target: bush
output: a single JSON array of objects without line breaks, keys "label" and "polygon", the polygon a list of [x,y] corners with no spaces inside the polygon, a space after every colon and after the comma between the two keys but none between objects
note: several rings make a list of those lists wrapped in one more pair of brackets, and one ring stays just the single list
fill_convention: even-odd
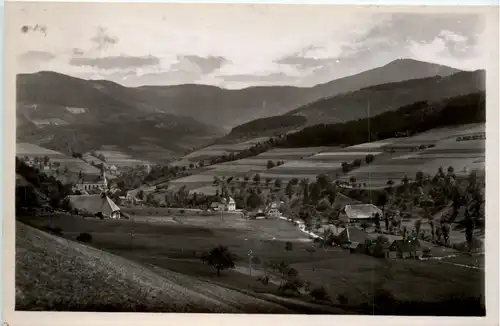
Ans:
[{"label": "bush", "polygon": [[348,300],[347,296],[343,294],[339,294],[337,297],[338,302],[343,305],[348,304]]},{"label": "bush", "polygon": [[87,243],[92,241],[92,235],[88,233],[81,233],[77,236],[76,240],[78,241]]},{"label": "bush", "polygon": [[315,300],[322,301],[330,301],[330,299],[327,292],[323,286],[312,289],[310,292],[310,294]]},{"label": "bush", "polygon": [[45,229],[50,233],[57,235],[62,235],[62,230],[63,232],[62,228],[58,227],[54,227],[49,225],[50,226],[46,226]]}]

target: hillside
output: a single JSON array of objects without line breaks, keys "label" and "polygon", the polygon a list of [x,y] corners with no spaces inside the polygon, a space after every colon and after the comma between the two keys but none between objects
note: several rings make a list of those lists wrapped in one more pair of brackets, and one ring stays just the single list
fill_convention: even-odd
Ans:
[{"label": "hillside", "polygon": [[115,311],[164,312],[193,312],[204,313],[213,312],[236,313],[253,310],[257,313],[286,313],[290,311],[283,307],[242,293],[173,272],[164,270],[160,274],[144,266],[125,259],[78,243],[54,236],[17,222],[16,229],[16,310],[96,311],[107,312]]},{"label": "hillside", "polygon": [[[250,133],[254,136],[265,135],[279,128],[283,130],[283,126],[289,126],[284,130],[291,130],[301,126],[309,126],[324,123],[337,123],[360,119],[370,116],[375,116],[388,111],[396,110],[400,107],[420,101],[436,102],[446,98],[467,94],[485,89],[485,72],[480,70],[471,72],[459,72],[452,75],[443,77],[439,76],[408,80],[392,83],[381,84],[363,88],[356,91],[345,93],[335,96],[322,99],[300,107],[279,117],[273,117],[268,120],[264,118],[257,123],[251,122],[234,128],[228,137],[237,138],[243,133]],[[300,125],[301,120],[293,116],[301,116],[303,121],[307,121]]]},{"label": "hillside", "polygon": [[[83,80],[52,72],[41,72],[34,74],[18,74],[17,85],[18,141],[33,143],[69,154],[73,152],[82,152],[99,149],[104,145],[112,145],[141,158],[143,152],[169,153],[173,156],[183,154],[187,149],[203,145],[208,139],[221,135],[221,130],[188,117],[179,117],[163,112],[157,108],[142,103],[130,89],[110,82]],[[33,125],[38,125],[37,129],[33,132]]]}]

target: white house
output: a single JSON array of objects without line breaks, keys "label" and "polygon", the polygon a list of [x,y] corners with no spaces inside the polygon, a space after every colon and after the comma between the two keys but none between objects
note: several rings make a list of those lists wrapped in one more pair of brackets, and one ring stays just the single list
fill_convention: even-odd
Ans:
[{"label": "white house", "polygon": [[227,206],[227,211],[232,212],[236,211],[236,205],[235,201],[232,197],[228,197],[230,198],[227,200],[226,208]]}]

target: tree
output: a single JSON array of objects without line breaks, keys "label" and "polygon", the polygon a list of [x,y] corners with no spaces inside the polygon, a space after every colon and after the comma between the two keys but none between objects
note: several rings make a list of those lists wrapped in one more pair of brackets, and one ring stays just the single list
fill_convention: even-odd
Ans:
[{"label": "tree", "polygon": [[360,227],[364,230],[362,231],[366,232],[366,230],[369,226],[369,224],[367,222],[363,221],[360,225]]},{"label": "tree", "polygon": [[254,192],[252,191],[248,197],[247,198],[246,205],[251,209],[255,209],[263,205],[264,203],[261,197]]},{"label": "tree", "polygon": [[424,179],[424,173],[422,171],[418,171],[416,174],[415,179],[416,182],[421,185]]},{"label": "tree", "polygon": [[271,169],[271,168],[275,167],[275,165],[273,161],[272,160],[268,160],[267,165],[267,169]]},{"label": "tree", "polygon": [[342,162],[341,166],[342,168],[342,172],[344,173],[348,173],[350,169],[350,167],[348,163],[346,162]]},{"label": "tree", "polygon": [[374,215],[374,219],[375,225],[377,232],[380,232],[380,217],[379,213],[375,213]]},{"label": "tree", "polygon": [[356,182],[356,180],[355,176],[351,176],[349,180],[353,186]]},{"label": "tree", "polygon": [[254,175],[253,180],[255,185],[259,185],[261,180],[261,177],[259,173],[258,173]]},{"label": "tree", "polygon": [[319,200],[321,195],[321,189],[320,185],[316,182],[311,185],[311,197],[310,197],[312,204],[316,204]]},{"label": "tree", "polygon": [[201,258],[203,262],[216,268],[217,272],[217,276],[220,276],[220,271],[226,269],[235,267],[234,258],[231,252],[229,252],[228,248],[224,246],[220,245],[211,250],[210,252],[204,254]]},{"label": "tree", "polygon": [[421,219],[417,219],[419,220],[416,220],[414,224],[416,233],[417,238],[418,237],[420,233],[421,227],[421,223],[422,223]]},{"label": "tree", "polygon": [[275,181],[275,184],[274,185],[276,189],[280,190],[282,186],[282,180],[279,178],[278,177]]},{"label": "tree", "polygon": [[444,241],[444,244],[447,245],[449,244],[450,229],[450,225],[448,223],[444,222],[443,224],[442,222],[441,228]]},{"label": "tree", "polygon": [[290,200],[292,197],[294,192],[292,182],[290,182],[292,181],[288,182],[286,187],[285,189],[285,193],[288,197]]},{"label": "tree", "polygon": [[366,154],[365,161],[368,165],[369,164],[373,162],[375,157],[374,156],[373,154],[368,154],[367,156]]},{"label": "tree", "polygon": [[137,198],[139,198],[141,200],[145,199],[144,198],[144,192],[145,191],[141,190],[137,193]]},{"label": "tree", "polygon": [[285,250],[288,251],[292,251],[293,247],[293,246],[292,242],[288,241],[285,244]]},{"label": "tree", "polygon": [[330,298],[327,292],[323,286],[318,287],[314,288],[310,291],[310,295],[316,300],[321,301],[330,301]]},{"label": "tree", "polygon": [[353,166],[358,167],[360,167],[362,163],[362,160],[360,159],[355,159],[353,162]]}]

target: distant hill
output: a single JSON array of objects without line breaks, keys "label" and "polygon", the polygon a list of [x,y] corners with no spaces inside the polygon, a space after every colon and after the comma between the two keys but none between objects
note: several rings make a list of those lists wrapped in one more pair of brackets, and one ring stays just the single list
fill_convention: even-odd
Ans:
[{"label": "distant hill", "polygon": [[256,137],[274,132],[277,128],[281,131],[324,123],[340,123],[378,115],[385,112],[395,110],[403,106],[420,101],[435,102],[447,98],[485,90],[485,71],[479,70],[471,72],[459,72],[445,77],[437,76],[403,81],[370,86],[351,92],[344,93],[339,95],[322,99],[297,108],[279,117],[273,117],[269,119],[262,119],[257,123],[252,121],[234,128],[228,138],[240,138],[242,133],[249,133]]},{"label": "distant hill", "polygon": [[222,135],[222,130],[189,117],[178,117],[141,102],[136,96],[133,90],[111,82],[83,80],[52,72],[41,72],[34,74],[22,74],[17,76],[17,93],[18,141],[34,143],[69,154],[69,152],[82,152],[99,149],[104,145],[114,145],[126,152],[134,152],[134,148],[155,146],[159,152],[169,152],[173,156],[183,154],[187,149],[199,146],[214,137]]},{"label": "distant hill", "polygon": [[189,116],[216,125],[231,128],[252,120],[283,114],[299,106],[321,98],[328,97],[373,85],[434,76],[447,76],[460,70],[444,66],[410,59],[400,59],[392,62],[384,66],[322,84],[307,88],[285,86],[251,87],[239,90],[231,90],[205,85],[153,86],[144,86],[136,89],[142,101],[163,111],[178,115]]}]

